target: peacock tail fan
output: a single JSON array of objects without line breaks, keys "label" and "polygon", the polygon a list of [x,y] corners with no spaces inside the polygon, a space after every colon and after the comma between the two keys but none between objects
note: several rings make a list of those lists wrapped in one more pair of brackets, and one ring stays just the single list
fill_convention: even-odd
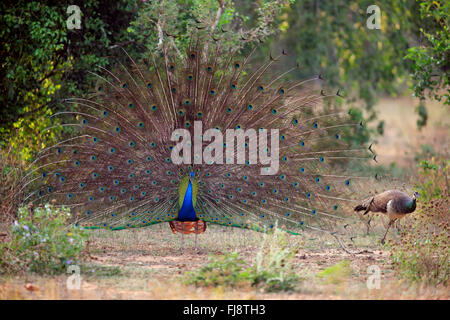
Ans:
[{"label": "peacock tail fan", "polygon": [[300,82],[288,80],[288,74],[297,67],[280,72],[284,67],[284,52],[277,56],[270,55],[263,64],[251,64],[252,51],[244,58],[235,50],[225,50],[217,39],[206,40],[196,37],[182,54],[165,45],[161,54],[153,54],[139,63],[128,57],[128,64],[120,64],[114,71],[103,69],[95,89],[88,97],[66,99],[67,110],[53,114],[60,122],[50,129],[71,128],[75,133],[40,152],[24,181],[22,190],[30,190],[24,202],[44,203],[49,201],[70,208],[75,223],[90,228],[124,229],[177,220],[188,192],[197,219],[222,225],[264,231],[276,226],[295,234],[301,234],[305,228],[341,232],[354,217],[351,207],[374,177],[350,174],[348,168],[359,165],[372,157],[366,146],[352,147],[347,141],[361,126],[344,110],[324,100],[340,99],[339,94],[327,94],[320,88],[321,76]]}]

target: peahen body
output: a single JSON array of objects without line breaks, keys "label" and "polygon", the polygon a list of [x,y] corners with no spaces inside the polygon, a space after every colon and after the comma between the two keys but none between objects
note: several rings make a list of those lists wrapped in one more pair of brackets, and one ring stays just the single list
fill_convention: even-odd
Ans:
[{"label": "peahen body", "polygon": [[390,227],[395,221],[404,217],[410,213],[414,212],[416,208],[416,201],[419,196],[418,192],[414,192],[413,196],[409,197],[406,193],[398,190],[389,190],[365,199],[353,209],[356,211],[364,211],[364,215],[370,212],[380,212],[387,215],[389,218],[389,223],[385,233],[381,241],[384,244],[387,233]]},{"label": "peahen body", "polygon": [[251,65],[250,56],[240,57],[236,51],[223,49],[219,40],[205,37],[193,40],[183,55],[165,46],[160,55],[151,56],[141,64],[130,59],[130,66],[122,66],[116,71],[103,70],[95,91],[87,98],[66,99],[67,110],[56,114],[63,123],[54,126],[74,128],[75,134],[42,151],[34,162],[23,188],[32,190],[24,200],[42,202],[55,199],[57,204],[70,207],[76,224],[89,228],[104,228],[114,230],[147,226],[168,221],[173,232],[198,234],[205,231],[207,223],[264,231],[277,226],[297,235],[304,229],[336,231],[346,218],[345,211],[368,177],[350,176],[345,169],[368,156],[366,147],[350,148],[345,140],[361,127],[359,121],[352,120],[347,112],[323,103],[323,99],[335,99],[340,93],[328,95],[308,85],[320,82],[321,76],[301,82],[289,82],[285,78],[295,67],[278,74],[271,69],[283,67],[283,53],[276,57],[271,56],[261,65]]}]

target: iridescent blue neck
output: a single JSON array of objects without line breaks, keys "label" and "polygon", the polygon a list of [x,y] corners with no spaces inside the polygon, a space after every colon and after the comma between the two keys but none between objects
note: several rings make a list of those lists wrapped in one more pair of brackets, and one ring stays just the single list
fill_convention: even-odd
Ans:
[{"label": "iridescent blue neck", "polygon": [[185,194],[182,206],[178,214],[178,219],[176,220],[183,221],[197,221],[198,219],[195,212],[193,205],[193,188],[191,182],[190,180]]}]

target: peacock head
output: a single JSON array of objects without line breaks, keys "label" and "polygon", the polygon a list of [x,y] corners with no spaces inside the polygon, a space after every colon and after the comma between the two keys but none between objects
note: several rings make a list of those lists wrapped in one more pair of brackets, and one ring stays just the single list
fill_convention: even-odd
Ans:
[{"label": "peacock head", "polygon": [[417,200],[420,196],[419,192],[415,191],[413,194],[413,199],[416,200]]}]

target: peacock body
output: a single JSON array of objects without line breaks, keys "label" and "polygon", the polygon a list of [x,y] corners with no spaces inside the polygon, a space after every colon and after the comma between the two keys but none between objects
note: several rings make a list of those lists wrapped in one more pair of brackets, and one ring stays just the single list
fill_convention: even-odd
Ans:
[{"label": "peacock body", "polygon": [[346,219],[346,210],[368,177],[349,175],[344,168],[369,157],[365,147],[349,148],[345,138],[359,129],[360,123],[351,119],[347,112],[336,107],[325,107],[322,100],[339,98],[339,93],[328,95],[313,86],[322,80],[320,76],[301,82],[289,82],[285,77],[297,67],[277,73],[272,70],[283,65],[284,52],[260,65],[251,65],[251,54],[241,58],[237,51],[224,49],[218,39],[202,40],[198,36],[181,56],[165,45],[160,55],[155,54],[139,64],[130,58],[128,66],[120,65],[115,71],[103,70],[95,90],[89,97],[65,99],[67,110],[54,114],[61,122],[54,126],[72,128],[75,134],[43,150],[36,159],[23,185],[23,190],[30,190],[24,201],[43,202],[55,200],[56,204],[70,207],[75,223],[88,228],[104,228],[114,230],[147,226],[168,221],[174,232],[199,233],[206,230],[206,223],[264,231],[277,226],[298,235],[304,228],[333,231]]}]

